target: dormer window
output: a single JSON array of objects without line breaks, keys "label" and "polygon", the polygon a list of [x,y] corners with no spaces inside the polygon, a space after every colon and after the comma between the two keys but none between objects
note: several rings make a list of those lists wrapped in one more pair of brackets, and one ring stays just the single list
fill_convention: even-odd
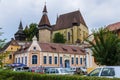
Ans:
[{"label": "dormer window", "polygon": [[73,48],[71,49],[75,52],[77,52],[77,50]]},{"label": "dormer window", "polygon": [[67,49],[62,47],[63,51],[67,51]]},{"label": "dormer window", "polygon": [[52,46],[51,47],[52,50],[56,50],[56,48]]}]

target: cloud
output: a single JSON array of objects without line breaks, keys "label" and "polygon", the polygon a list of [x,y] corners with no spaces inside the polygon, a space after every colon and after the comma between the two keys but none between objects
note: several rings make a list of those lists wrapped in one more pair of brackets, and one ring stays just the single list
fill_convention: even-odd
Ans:
[{"label": "cloud", "polygon": [[[74,11],[79,9],[81,12],[85,21],[89,28],[89,30],[93,29],[94,28],[98,28],[102,26],[103,26],[116,22],[120,21],[120,4],[119,6],[120,0],[73,0],[46,0],[47,4],[48,14],[51,24],[55,24],[56,19],[57,15],[58,13],[58,15]],[[13,37],[14,37],[14,33],[18,30],[18,26],[21,19],[23,23],[24,28],[27,24],[28,25],[31,23],[39,23],[40,19],[42,15],[42,11],[45,3],[45,0],[1,0],[0,5],[0,27],[2,27],[2,32],[4,32],[3,36],[0,36],[0,38],[7,38],[8,40]]]}]

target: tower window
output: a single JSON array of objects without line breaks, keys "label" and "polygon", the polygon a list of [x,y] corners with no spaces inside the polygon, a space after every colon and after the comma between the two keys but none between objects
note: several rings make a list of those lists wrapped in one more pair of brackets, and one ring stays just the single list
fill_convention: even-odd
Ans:
[{"label": "tower window", "polygon": [[68,32],[68,39],[70,42],[70,32]]}]

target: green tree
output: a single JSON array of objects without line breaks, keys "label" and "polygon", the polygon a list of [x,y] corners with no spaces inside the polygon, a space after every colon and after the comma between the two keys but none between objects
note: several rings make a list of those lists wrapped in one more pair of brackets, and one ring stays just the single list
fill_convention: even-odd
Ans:
[{"label": "green tree", "polygon": [[[0,39],[0,67],[3,67],[3,62],[4,64],[3,60],[6,56],[8,52],[2,52],[2,49],[5,44],[5,38],[4,40]],[[4,33],[0,32],[0,36]],[[1,29],[1,28],[0,27],[0,29]]]},{"label": "green tree", "polygon": [[95,30],[93,31],[94,41],[87,40],[88,43],[90,43],[92,52],[93,52],[93,55],[97,64],[100,65],[109,65],[107,66],[116,65],[120,65],[120,40],[116,34],[113,33],[115,32],[112,32],[106,29],[102,28],[101,28],[97,30]]},{"label": "green tree", "polygon": [[[1,40],[3,39],[0,39],[0,49],[4,46],[5,42],[5,39]],[[0,37],[3,33],[4,32],[0,32]],[[1,29],[1,28],[0,27],[0,29]]]},{"label": "green tree", "polygon": [[32,38],[35,36],[37,36],[38,39],[38,31],[37,24],[35,23],[31,23],[29,26],[29,28],[24,30],[24,32],[27,38],[27,41],[32,41]]},{"label": "green tree", "polygon": [[64,38],[63,34],[62,34],[58,32],[59,33],[55,33],[53,40],[54,43],[65,43],[66,39]]}]

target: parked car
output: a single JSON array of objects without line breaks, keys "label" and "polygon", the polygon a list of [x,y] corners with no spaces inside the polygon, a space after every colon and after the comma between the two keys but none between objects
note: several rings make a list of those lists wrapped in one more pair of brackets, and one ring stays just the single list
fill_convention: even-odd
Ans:
[{"label": "parked car", "polygon": [[12,71],[19,71],[28,72],[29,71],[29,67],[16,67],[12,69],[14,70]]},{"label": "parked car", "polygon": [[53,74],[58,75],[62,75],[71,74],[64,68],[49,68],[47,72],[47,74]]},{"label": "parked car", "polygon": [[74,74],[83,74],[83,75],[87,74],[87,69],[84,67],[71,67],[70,70],[71,73]]},{"label": "parked car", "polygon": [[29,71],[29,72],[33,72],[43,74],[44,72],[44,68],[42,67],[31,67]]},{"label": "parked car", "polygon": [[90,72],[87,76],[96,76],[101,77],[114,78],[120,78],[120,66],[102,66],[104,67],[99,67]]}]

